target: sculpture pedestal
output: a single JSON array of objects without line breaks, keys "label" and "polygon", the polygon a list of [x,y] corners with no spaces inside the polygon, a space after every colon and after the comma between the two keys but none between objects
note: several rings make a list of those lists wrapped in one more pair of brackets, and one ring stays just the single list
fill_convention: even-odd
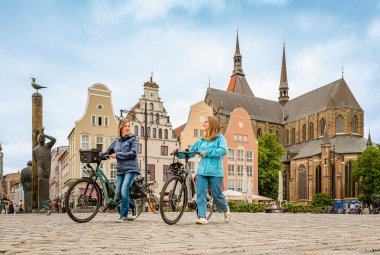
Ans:
[{"label": "sculpture pedestal", "polygon": [[39,178],[38,181],[38,208],[39,210],[44,209],[49,209],[49,187],[49,179],[45,178]]}]

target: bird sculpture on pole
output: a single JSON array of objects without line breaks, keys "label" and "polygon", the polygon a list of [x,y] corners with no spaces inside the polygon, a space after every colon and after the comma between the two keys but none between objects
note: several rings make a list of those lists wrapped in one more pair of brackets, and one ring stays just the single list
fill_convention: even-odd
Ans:
[{"label": "bird sculpture on pole", "polygon": [[47,88],[47,87],[39,85],[40,84],[35,83],[36,78],[35,80],[35,78],[30,78],[32,79],[32,83],[31,84],[34,89],[36,89],[37,94],[39,89]]}]

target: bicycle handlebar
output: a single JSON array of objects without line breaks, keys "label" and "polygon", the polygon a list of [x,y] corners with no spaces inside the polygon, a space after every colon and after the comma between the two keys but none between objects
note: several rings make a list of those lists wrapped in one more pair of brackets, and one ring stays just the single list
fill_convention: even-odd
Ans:
[{"label": "bicycle handlebar", "polygon": [[196,151],[190,151],[186,149],[187,150],[178,150],[178,149],[169,154],[172,155],[176,155],[180,154],[189,155],[191,154],[200,155],[200,152]]}]

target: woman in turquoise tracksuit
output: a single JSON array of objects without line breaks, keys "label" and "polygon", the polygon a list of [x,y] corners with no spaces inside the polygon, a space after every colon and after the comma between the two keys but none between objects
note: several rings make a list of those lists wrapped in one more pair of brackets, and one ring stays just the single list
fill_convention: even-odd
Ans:
[{"label": "woman in turquoise tracksuit", "polygon": [[212,196],[219,212],[223,212],[226,224],[230,221],[230,212],[224,195],[222,192],[222,186],[224,174],[223,165],[223,158],[227,151],[227,143],[225,138],[219,131],[220,129],[218,120],[214,116],[209,116],[203,125],[205,133],[205,136],[196,142],[189,150],[192,151],[196,151],[200,152],[201,158],[197,172],[197,196],[198,218],[196,222],[198,224],[207,224],[206,214],[207,204],[207,190],[209,184],[210,186]]}]

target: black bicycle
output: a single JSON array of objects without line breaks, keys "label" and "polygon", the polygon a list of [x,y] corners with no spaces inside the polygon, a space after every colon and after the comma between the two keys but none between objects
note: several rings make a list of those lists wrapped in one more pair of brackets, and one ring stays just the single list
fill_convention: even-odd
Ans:
[{"label": "black bicycle", "polygon": [[[99,150],[95,149],[89,150],[80,150],[80,161],[85,164],[82,170],[87,174],[87,176],[77,180],[71,184],[65,195],[65,203],[67,213],[72,220],[79,223],[84,223],[89,221],[95,217],[102,205],[103,207],[102,212],[109,211],[119,210],[120,206],[120,199],[117,199],[115,191],[116,189],[115,184],[109,181],[100,167],[101,161],[109,159],[109,155],[101,154]],[[128,220],[134,220],[139,216],[145,207],[145,203],[146,201],[153,212],[158,213],[158,199],[149,186],[153,184],[153,183],[144,184],[144,177],[137,175],[130,189],[130,196],[134,204],[134,208],[129,208]],[[91,163],[96,163],[96,168],[91,167]]]},{"label": "black bicycle", "polygon": [[[178,150],[173,153],[173,162],[169,167],[168,171],[170,176],[163,186],[160,196],[160,214],[165,223],[171,225],[177,223],[181,218],[186,208],[197,212],[196,195],[196,187],[191,170],[188,166],[188,161],[191,156],[198,155],[201,153],[195,151],[191,152],[187,151],[178,151]],[[214,206],[214,202],[209,190],[207,193],[207,210],[206,217],[208,221],[213,213]],[[185,166],[177,160],[176,162],[176,157],[181,154],[185,157]]]}]

